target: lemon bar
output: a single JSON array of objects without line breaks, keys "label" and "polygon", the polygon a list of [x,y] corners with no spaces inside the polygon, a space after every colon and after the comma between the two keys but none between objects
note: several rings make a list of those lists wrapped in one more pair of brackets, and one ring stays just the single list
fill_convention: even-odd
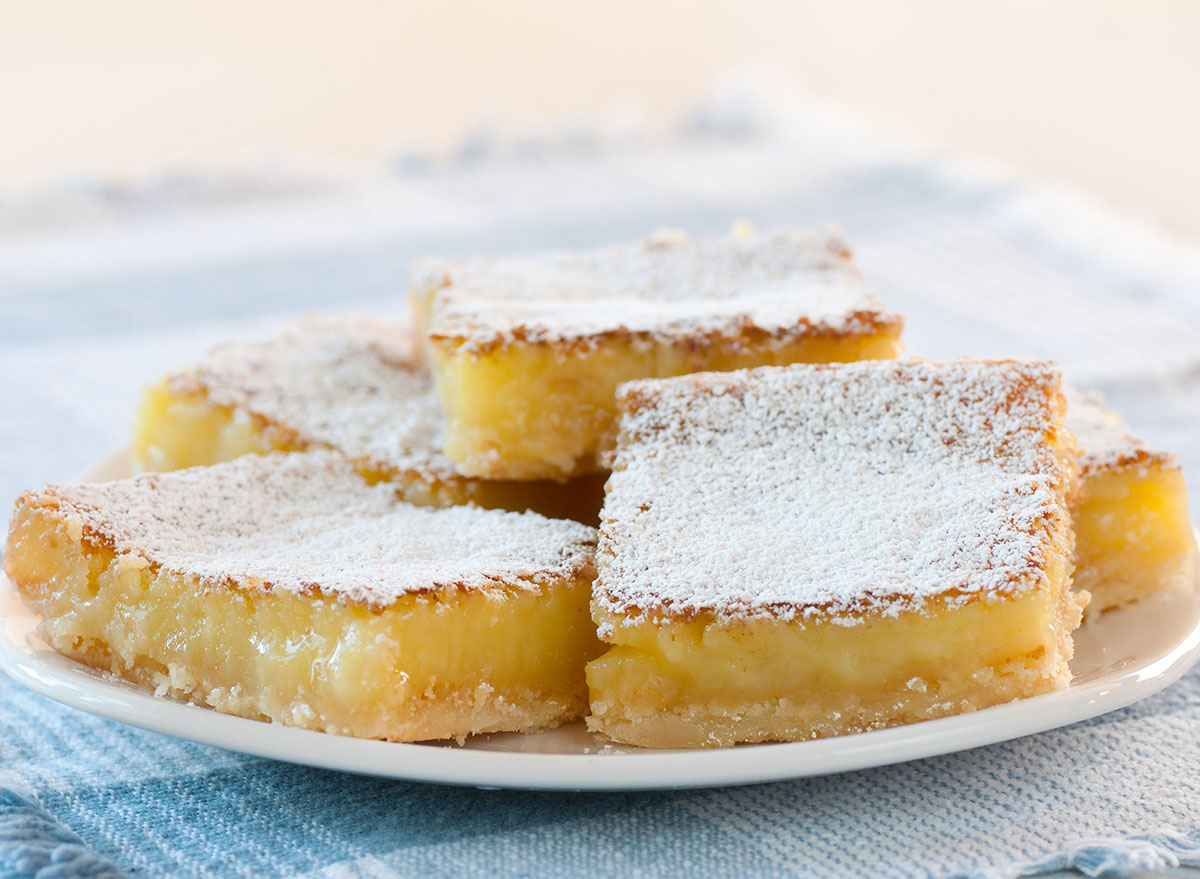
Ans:
[{"label": "lemon bar", "polygon": [[901,317],[887,312],[862,282],[845,241],[837,232],[783,230],[759,233],[743,228],[727,236],[690,238],[680,233],[662,234],[636,243],[595,250],[496,260],[425,261],[413,272],[412,303],[427,340],[434,375],[447,420],[445,451],[462,473],[504,479],[560,478],[599,469],[601,455],[612,445],[616,386],[623,381],[767,365],[894,358],[900,350]]},{"label": "lemon bar", "polygon": [[588,666],[592,729],[621,742],[654,747],[712,747],[744,742],[805,739],[870,730],[978,709],[1065,686],[1083,599],[1070,590],[1072,535],[1067,499],[1077,465],[1072,437],[1065,429],[1058,368],[1043,362],[987,361],[940,363],[897,361],[762,369],[628,383],[619,391],[620,432],[602,515],[592,613],[609,651]]},{"label": "lemon bar", "polygon": [[588,613],[595,529],[571,521],[464,506],[441,509],[408,505],[386,484],[370,485],[336,452],[305,452],[242,457],[234,462],[101,484],[51,487],[25,494],[16,505],[3,564],[28,606],[42,616],[41,633],[56,651],[153,689],[160,695],[210,706],[222,712],[339,734],[401,741],[452,738],[485,731],[539,729],[578,716],[586,705],[584,665],[599,649]]},{"label": "lemon bar", "polygon": [[1135,437],[1121,418],[1103,405],[1101,398],[1068,387],[1067,425],[1075,434],[1082,454],[1080,488],[1073,516],[1076,534],[1075,586],[1091,593],[1088,616],[1126,605],[1162,590],[1186,571],[1196,551],[1196,542],[1188,511],[1186,482],[1176,456],[1161,452]]},{"label": "lemon bar", "polygon": [[336,449],[352,459],[367,479],[394,481],[408,501],[437,507],[472,502],[487,508],[537,511],[549,516],[575,518],[594,525],[603,495],[603,476],[592,475],[569,481],[487,481],[461,476],[440,449],[445,424],[409,322],[340,315],[311,317],[287,327],[273,337],[257,341],[231,341],[215,346],[200,362],[149,388],[144,394],[134,432],[133,455],[136,470],[166,471],[230,460],[244,454],[317,448]]}]

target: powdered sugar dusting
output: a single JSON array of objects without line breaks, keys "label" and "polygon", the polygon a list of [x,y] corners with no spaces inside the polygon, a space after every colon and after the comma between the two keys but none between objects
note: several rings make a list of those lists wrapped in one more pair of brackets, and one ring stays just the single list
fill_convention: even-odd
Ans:
[{"label": "powdered sugar dusting", "polygon": [[178,394],[202,390],[211,402],[251,414],[291,433],[302,445],[335,448],[353,458],[400,470],[419,469],[447,475],[454,473],[452,464],[441,452],[444,421],[429,378],[417,352],[409,323],[349,315],[308,317],[266,340],[232,341],[215,346],[197,366],[171,377],[170,388]]},{"label": "powdered sugar dusting", "polygon": [[388,484],[368,485],[340,454],[322,451],[251,456],[211,467],[145,475],[104,484],[51,487],[34,494],[36,500],[59,506],[80,518],[85,534],[114,546],[118,553],[133,553],[168,570],[212,584],[233,584],[252,591],[267,589],[335,596],[339,599],[383,608],[405,595],[447,588],[471,590],[534,589],[567,577],[590,574],[596,530],[574,522],[548,519],[533,513],[511,513],[466,506],[438,509],[413,506],[399,500]]},{"label": "powdered sugar dusting", "polygon": [[1064,492],[1071,471],[1054,444],[1070,441],[1062,432],[1058,367],[1045,362],[950,362],[892,361],[772,368],[629,383],[620,388],[621,434],[603,509],[595,595],[603,608],[616,613],[659,611],[683,615],[705,611],[731,618],[877,612],[896,613],[936,597],[1007,593],[1037,585],[1052,548],[1053,532],[1066,518]]},{"label": "powdered sugar dusting", "polygon": [[1153,459],[1162,462],[1174,461],[1173,456],[1160,452],[1133,435],[1129,427],[1119,415],[1105,406],[1102,396],[1095,392],[1084,391],[1067,384],[1063,389],[1067,400],[1067,426],[1076,437],[1081,454],[1081,462],[1084,473]]},{"label": "powdered sugar dusting", "polygon": [[752,328],[771,334],[863,333],[900,322],[867,289],[850,258],[849,248],[841,234],[827,229],[813,231],[783,230],[759,233],[744,229],[727,236],[691,238],[681,233],[655,236],[638,242],[588,251],[551,253],[507,259],[430,260],[416,268],[413,287],[419,293],[437,291],[430,332],[433,337],[457,339],[469,348],[486,349],[513,338],[534,342],[578,341],[618,331],[667,337],[734,336]]}]

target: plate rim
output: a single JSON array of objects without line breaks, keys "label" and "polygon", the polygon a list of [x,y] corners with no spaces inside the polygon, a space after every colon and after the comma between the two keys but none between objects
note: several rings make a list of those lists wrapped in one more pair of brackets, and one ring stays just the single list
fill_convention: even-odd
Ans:
[{"label": "plate rim", "polygon": [[[149,731],[228,750],[318,768],[411,781],[493,789],[613,792],[727,787],[836,774],[971,750],[1055,729],[1115,711],[1162,691],[1200,662],[1200,606],[1190,627],[1167,651],[1151,661],[1060,690],[966,713],[863,733],[795,742],[761,743],[718,749],[669,750],[635,749],[579,754],[527,752],[360,739],[224,714],[205,707],[170,700],[57,653],[29,629],[37,615],[24,606],[13,583],[0,570],[0,670],[25,687],[68,707]],[[116,479],[129,467],[130,449],[125,445],[98,460],[79,481]],[[1194,554],[1185,580],[1192,602],[1200,602],[1200,556]]]},{"label": "plate rim", "polygon": [[[1151,696],[1178,680],[1200,661],[1200,615],[1168,650],[1149,662],[1061,690],[967,713],[869,732],[798,742],[764,743],[721,749],[681,750],[637,749],[587,754],[537,753],[360,739],[223,714],[214,710],[160,697],[55,652],[48,645],[31,643],[30,623],[38,618],[21,603],[15,585],[0,573],[0,670],[27,688],[71,708],[161,734],[247,754],[326,769],[412,781],[484,788],[531,790],[618,791],[708,788],[788,780],[871,768],[974,749],[1054,729],[1114,711]],[[1188,588],[1197,588],[1194,574]]]}]

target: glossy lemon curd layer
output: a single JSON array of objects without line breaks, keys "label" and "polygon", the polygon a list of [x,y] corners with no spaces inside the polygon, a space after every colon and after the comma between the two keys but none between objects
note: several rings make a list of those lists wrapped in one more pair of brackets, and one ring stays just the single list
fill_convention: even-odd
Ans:
[{"label": "glossy lemon curd layer", "polygon": [[1077,555],[1074,586],[1091,592],[1090,614],[1124,605],[1158,591],[1183,572],[1196,550],[1196,542],[1188,511],[1186,484],[1181,470],[1177,466],[1139,463],[1100,469],[1084,475],[1080,504],[1074,515]]},{"label": "glossy lemon curd layer", "polygon": [[210,403],[203,394],[174,396],[164,382],[150,387],[143,393],[134,426],[132,452],[135,468],[146,471],[169,471],[195,466],[206,466],[234,459],[246,454],[264,454],[274,451],[298,451],[303,446],[282,431],[244,413]]},{"label": "glossy lemon curd layer", "polygon": [[588,666],[591,707],[589,727],[622,742],[651,747],[716,747],[741,742],[806,739],[863,731],[969,711],[1056,689],[1069,683],[1070,633],[1078,624],[1081,610],[1068,588],[1066,561],[1049,570],[1050,586],[1003,598],[975,598],[958,607],[945,603],[893,616],[865,616],[849,626],[831,618],[804,622],[769,619],[722,622],[709,615],[688,619],[627,619],[593,607],[593,614],[612,648]]},{"label": "glossy lemon curd layer", "polygon": [[613,446],[616,386],[630,380],[794,363],[819,363],[894,358],[900,353],[899,328],[869,335],[847,336],[816,336],[787,341],[772,339],[734,345],[712,344],[690,346],[633,338],[599,340],[593,344],[547,345],[514,342],[479,354],[449,339],[431,339],[431,355],[435,380],[448,423],[445,452],[463,474],[494,479],[557,479],[600,469],[600,455]]},{"label": "glossy lemon curd layer", "polygon": [[455,738],[486,731],[539,729],[579,716],[587,705],[583,666],[601,650],[588,614],[589,580],[564,581],[529,591],[500,587],[489,593],[452,590],[408,596],[380,611],[322,596],[203,585],[132,555],[119,555],[81,535],[78,522],[44,508],[18,510],[4,558],[5,571],[18,586],[27,605],[43,617],[42,634],[56,650],[96,668],[108,670],[172,698],[211,706],[222,712],[352,736],[398,740]]},{"label": "glossy lemon curd layer", "polygon": [[[240,411],[211,403],[203,393],[181,396],[172,394],[164,383],[150,387],[142,396],[134,429],[133,452],[134,469],[141,471],[168,471],[194,466],[207,466],[250,454],[302,450],[306,445],[278,427]],[[604,474],[590,474],[566,481],[542,480],[529,481],[481,480],[433,469],[396,469],[362,461],[358,469],[370,482],[393,481],[404,500],[418,505],[443,507],[473,502],[485,508],[519,511],[532,510],[552,518],[568,518],[596,525],[603,498]]]}]

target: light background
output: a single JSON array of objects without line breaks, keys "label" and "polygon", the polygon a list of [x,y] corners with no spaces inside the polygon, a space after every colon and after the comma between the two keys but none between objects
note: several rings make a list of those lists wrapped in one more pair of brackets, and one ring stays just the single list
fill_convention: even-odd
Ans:
[{"label": "light background", "polygon": [[716,72],[748,65],[779,71],[879,122],[905,129],[925,142],[977,152],[1092,192],[1114,206],[1151,216],[1169,228],[1200,239],[1200,4],[1184,0],[907,0],[739,0],[609,0],[603,4],[551,0],[450,0],[438,3],[277,0],[0,0],[0,194],[33,190],[81,173],[137,179],[172,167],[200,167],[265,148],[295,155],[378,161],[402,145],[447,146],[484,113],[529,120],[596,111],[631,98],[666,116],[697,97]]}]

